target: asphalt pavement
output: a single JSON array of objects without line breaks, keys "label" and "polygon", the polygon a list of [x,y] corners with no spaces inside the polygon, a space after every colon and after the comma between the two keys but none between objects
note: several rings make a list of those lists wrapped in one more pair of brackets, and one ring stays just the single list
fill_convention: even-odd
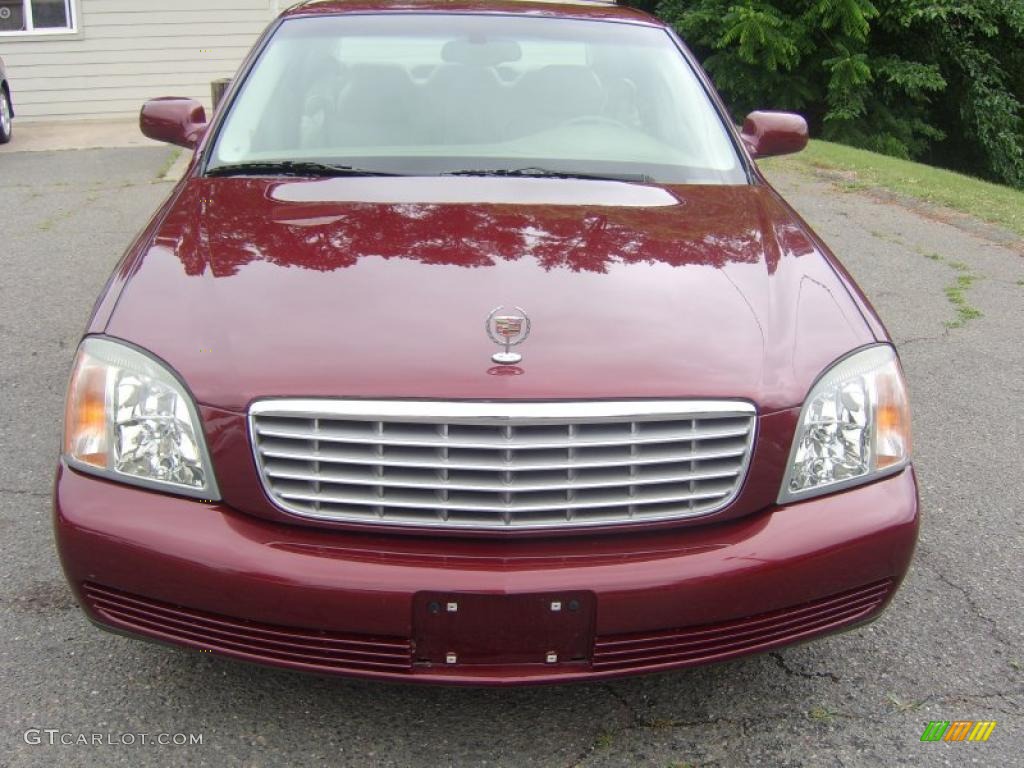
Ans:
[{"label": "asphalt pavement", "polygon": [[[43,766],[450,766],[569,767],[1024,765],[1024,592],[1022,451],[1024,380],[1024,253],[1018,239],[962,220],[811,176],[774,174],[777,185],[841,257],[875,305],[898,343],[912,390],[917,466],[925,518],[914,566],[887,614],[869,627],[802,646],[717,666],[606,683],[505,690],[432,688],[321,678],[244,665],[201,654],[134,641],[98,631],[83,618],[64,583],[52,540],[50,496],[68,367],[90,308],[123,250],[171,188],[158,180],[172,156],[169,148],[137,148],[0,154],[0,590],[0,766]],[[998,723],[987,743],[921,743],[920,736],[930,720],[994,720]],[[201,736],[201,745],[142,744],[140,734]]]}]

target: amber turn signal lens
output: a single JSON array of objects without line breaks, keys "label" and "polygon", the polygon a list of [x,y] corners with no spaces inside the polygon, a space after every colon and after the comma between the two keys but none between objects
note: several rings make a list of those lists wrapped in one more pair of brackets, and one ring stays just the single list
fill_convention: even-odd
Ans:
[{"label": "amber turn signal lens", "polygon": [[107,371],[104,366],[98,365],[85,353],[81,352],[76,362],[69,387],[65,417],[64,449],[66,454],[81,462],[100,468],[108,469],[109,461],[106,397]]},{"label": "amber turn signal lens", "polygon": [[876,468],[881,469],[901,463],[911,455],[912,448],[911,441],[910,413],[905,384],[902,379],[902,372],[894,365],[888,375],[880,376],[877,381],[876,434]]}]

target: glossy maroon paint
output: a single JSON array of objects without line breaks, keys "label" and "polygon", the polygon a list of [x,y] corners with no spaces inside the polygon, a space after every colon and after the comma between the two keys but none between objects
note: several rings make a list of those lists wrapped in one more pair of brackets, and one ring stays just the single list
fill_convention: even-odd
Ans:
[{"label": "glossy maroon paint", "polygon": [[784,155],[802,151],[808,143],[808,129],[806,121],[802,116],[792,113],[759,111],[752,113],[745,119],[741,134],[744,144],[752,156],[757,158]]},{"label": "glossy maroon paint", "polygon": [[599,19],[662,26],[661,22],[642,11],[612,3],[600,3],[584,4],[541,2],[532,3],[518,0],[395,0],[319,0],[308,3],[298,3],[282,12],[281,17],[305,17],[343,13],[357,14],[366,13],[411,13],[427,11],[435,12],[509,14],[545,17]]},{"label": "glossy maroon paint", "polygon": [[140,112],[140,129],[143,134],[152,139],[177,145],[187,148],[194,148],[201,139],[207,128],[205,109],[198,101],[186,98],[166,97],[151,100],[144,104]]},{"label": "glossy maroon paint", "polygon": [[[592,667],[589,657],[553,667],[519,662],[548,637],[569,655],[615,643],[618,636],[716,625],[790,609],[903,579],[919,526],[913,470],[855,489],[780,508],[776,502],[801,404],[818,374],[848,351],[889,338],[866,299],[827,248],[752,166],[747,186],[667,186],[561,179],[401,178],[298,179],[201,177],[196,162],[125,255],[95,307],[87,332],[125,339],[159,357],[180,375],[197,401],[222,500],[207,504],[88,477],[60,465],[55,496],[56,537],[67,576],[90,618],[107,627],[129,629],[87,602],[83,585],[189,612],[305,632],[338,632],[426,648],[435,662],[443,644],[426,631],[432,596],[471,594],[488,616],[486,597],[500,598],[519,639],[502,645],[499,628],[470,620],[461,638],[484,660],[505,646],[504,663],[448,667],[417,665],[404,672],[346,670],[346,674],[438,682],[503,684],[614,676],[624,671]],[[366,526],[300,519],[276,508],[262,491],[251,452],[245,412],[255,399],[280,396],[389,399],[540,400],[742,398],[758,407],[756,437],[748,477],[733,504],[709,518],[580,532],[388,533]],[[660,24],[640,11],[612,6],[455,2],[356,2],[298,5],[284,15],[410,11],[511,13]],[[519,367],[494,367],[483,318],[498,304],[523,306],[534,324]],[[218,126],[179,101],[147,104],[148,134],[196,144],[198,158]],[[795,148],[802,137],[794,119],[755,114],[743,136],[728,127],[742,153],[764,155]],[[576,593],[588,614],[560,634],[530,617],[539,599]],[[877,615],[885,603],[865,614],[704,658],[719,660],[849,626]],[[314,671],[332,671],[296,660],[280,661],[236,648],[227,655]],[[134,632],[195,647],[148,624]],[[694,663],[680,660],[646,666],[649,671]]]},{"label": "glossy maroon paint", "polygon": [[[307,180],[196,177],[180,185],[172,208],[149,240],[122,267],[116,311],[95,318],[92,330],[132,341],[167,361],[187,381],[199,403],[240,412],[255,398],[274,396],[493,399],[728,397],[750,399],[765,413],[800,404],[814,378],[830,361],[877,339],[829,260],[767,185],[658,187],[652,199],[635,202],[635,184],[550,179],[366,178]],[[491,309],[500,304],[520,305],[530,314],[535,331],[522,347],[524,376],[490,376],[492,343],[480,328]],[[410,332],[410,318],[428,318],[422,331]],[[532,196],[542,203],[514,203]]]},{"label": "glossy maroon paint", "polygon": [[[87,477],[61,466],[55,494],[56,525],[65,572],[80,598],[82,582],[92,582],[189,608],[274,625],[408,638],[412,636],[416,593],[519,595],[580,590],[596,595],[595,636],[707,624],[783,608],[885,579],[900,580],[908,567],[918,528],[916,485],[911,470],[853,490],[786,507],[774,507],[729,523],[624,536],[581,535],[555,539],[458,539],[317,531],[259,520],[227,506],[182,499]],[[407,674],[353,673],[412,680],[498,684],[556,681],[603,675],[583,667],[511,666],[445,669],[417,667]],[[241,652],[234,656],[263,661]],[[93,620],[111,625],[90,611]]]}]

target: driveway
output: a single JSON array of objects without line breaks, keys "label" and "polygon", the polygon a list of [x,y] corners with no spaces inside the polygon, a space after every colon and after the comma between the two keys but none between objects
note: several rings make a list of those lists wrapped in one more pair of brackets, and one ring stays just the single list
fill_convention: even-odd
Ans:
[{"label": "driveway", "polygon": [[[63,395],[74,347],[93,301],[125,246],[171,187],[156,180],[171,156],[167,148],[0,154],[0,446],[0,531],[4,544],[0,570],[0,765],[261,766],[328,764],[334,766],[586,766],[737,766],[1020,765],[1024,747],[1024,608],[1024,487],[1022,461],[1024,378],[1024,259],[1013,240],[994,232],[810,177],[778,174],[775,182],[840,256],[871,298],[899,344],[913,394],[917,465],[925,519],[915,565],[890,610],[874,625],[816,643],[713,667],[602,684],[507,690],[440,689],[326,679],[246,666],[208,656],[134,641],[97,631],[79,613],[64,583],[51,541],[49,492],[58,448]],[[83,734],[203,734],[201,746],[73,745],[25,743],[28,728]],[[920,742],[928,720],[997,720],[991,739],[985,744]]]}]

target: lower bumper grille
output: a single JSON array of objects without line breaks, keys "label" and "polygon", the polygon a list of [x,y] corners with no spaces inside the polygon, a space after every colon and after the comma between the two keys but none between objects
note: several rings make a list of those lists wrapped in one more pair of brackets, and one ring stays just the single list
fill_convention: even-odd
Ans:
[{"label": "lower bumper grille", "polygon": [[603,636],[596,638],[593,659],[593,671],[639,670],[664,666],[687,666],[717,661],[790,643],[853,623],[870,615],[880,607],[893,589],[890,579],[796,607],[722,623],[667,631]]},{"label": "lower bumper grille", "polygon": [[[86,602],[108,624],[143,636],[253,661],[310,671],[375,675],[419,675],[423,670],[414,671],[412,641],[408,638],[347,634],[259,623],[184,608],[87,582],[83,586]],[[886,580],[794,607],[726,622],[664,631],[598,636],[594,642],[590,665],[569,664],[557,666],[508,664],[504,668],[513,679],[512,669],[541,669],[553,675],[572,677],[602,676],[694,666],[764,651],[851,625],[876,613],[892,592],[894,582]],[[453,671],[470,679],[475,674],[473,666],[440,667],[426,674],[440,680]]]},{"label": "lower bumper grille", "polygon": [[154,638],[252,660],[317,670],[344,672],[408,672],[412,665],[411,643],[407,638],[355,635],[262,624],[183,608],[86,582],[82,588],[89,606],[112,625]]}]

